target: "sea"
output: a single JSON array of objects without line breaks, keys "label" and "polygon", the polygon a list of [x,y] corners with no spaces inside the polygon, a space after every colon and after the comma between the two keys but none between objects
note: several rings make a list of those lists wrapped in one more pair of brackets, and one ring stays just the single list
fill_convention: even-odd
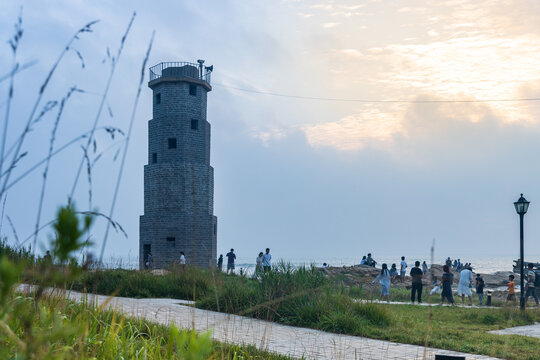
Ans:
[{"label": "sea", "polygon": [[[488,274],[500,271],[513,271],[513,260],[517,260],[517,256],[502,255],[496,256],[476,255],[469,258],[461,258],[461,263],[471,262],[474,272],[482,274]],[[331,266],[345,266],[358,265],[362,257],[336,257],[314,258],[292,257],[279,257],[273,254],[273,264],[283,261],[296,267],[301,266],[312,266],[320,267],[324,262]],[[117,268],[134,269],[138,268],[138,258],[134,257],[111,257],[104,260],[104,267],[109,268]],[[235,265],[235,269],[237,273],[242,269],[243,273],[250,274],[255,270],[255,255],[251,258],[238,256]],[[446,257],[435,257],[433,261],[428,258],[409,256],[405,255],[409,267],[414,266],[414,261],[425,261],[428,265],[432,263],[439,264],[444,264]],[[401,259],[401,255],[386,257],[378,257],[374,255],[374,258],[377,262],[377,267],[380,267],[382,263],[387,263],[389,266],[394,263],[399,267]],[[540,262],[540,254],[532,254],[525,257],[525,261]],[[224,265],[226,268],[226,258]]]}]

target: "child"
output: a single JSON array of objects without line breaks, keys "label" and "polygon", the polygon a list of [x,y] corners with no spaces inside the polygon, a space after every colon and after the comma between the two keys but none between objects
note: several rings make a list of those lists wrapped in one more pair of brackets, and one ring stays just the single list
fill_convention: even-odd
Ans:
[{"label": "child", "polygon": [[514,280],[515,276],[513,275],[509,275],[508,292],[507,298],[506,299],[506,303],[508,303],[508,301],[512,301],[514,305],[516,304],[515,289],[515,285]]},{"label": "child", "polygon": [[482,306],[483,304],[483,290],[485,286],[485,284],[483,278],[479,275],[481,274],[477,274],[476,279],[476,292],[478,296],[479,300],[479,306]]},{"label": "child", "polygon": [[399,276],[395,263],[393,263],[390,270],[391,282],[394,283],[395,283]]},{"label": "child", "polygon": [[430,295],[432,295],[439,292],[441,288],[440,287],[441,284],[438,281],[436,276],[433,276],[433,280],[432,282],[433,288],[430,292]]}]

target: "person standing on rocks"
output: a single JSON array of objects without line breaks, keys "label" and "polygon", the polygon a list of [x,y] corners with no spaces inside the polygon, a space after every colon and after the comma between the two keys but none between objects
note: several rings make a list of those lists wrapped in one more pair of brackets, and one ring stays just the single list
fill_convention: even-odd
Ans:
[{"label": "person standing on rocks", "polygon": [[391,280],[390,273],[389,271],[386,263],[384,263],[383,262],[381,271],[378,275],[371,283],[373,285],[377,280],[380,282],[381,286],[380,300],[382,300],[385,296],[388,303],[389,301],[389,291]]},{"label": "person standing on rocks", "polygon": [[234,274],[236,256],[234,252],[234,249],[231,248],[229,253],[226,254],[227,258],[228,258],[227,269],[227,275],[230,271],[231,274]]},{"label": "person standing on rocks", "polygon": [[401,261],[402,259],[400,266],[400,272],[401,282],[404,282],[406,273],[407,264],[403,255],[401,258]]},{"label": "person standing on rocks", "polygon": [[446,260],[445,264],[446,263],[447,266],[448,264],[449,268],[452,264],[452,261],[449,256]]},{"label": "person standing on rocks", "polygon": [[450,268],[448,265],[444,265],[443,268],[442,283],[441,304],[440,302],[441,306],[446,298],[450,304],[454,305],[454,301],[452,291],[452,287],[454,275],[450,272]]},{"label": "person standing on rocks", "polygon": [[418,301],[418,303],[421,303],[422,291],[423,286],[422,282],[423,274],[422,270],[420,268],[420,262],[416,260],[415,265],[412,269],[411,268],[410,275],[412,279],[411,299],[411,303],[414,303],[416,297],[415,295],[416,291],[418,293],[417,297]]},{"label": "person standing on rocks", "polygon": [[458,295],[461,296],[462,300],[462,305],[466,304],[465,303],[465,297],[466,295],[469,299],[471,307],[473,304],[471,286],[472,288],[472,272],[469,268],[465,268],[460,272],[460,276],[458,286]]},{"label": "person standing on rocks", "polygon": [[423,261],[422,266],[422,270],[424,275],[427,274],[428,270],[428,265],[427,267],[426,261]]}]

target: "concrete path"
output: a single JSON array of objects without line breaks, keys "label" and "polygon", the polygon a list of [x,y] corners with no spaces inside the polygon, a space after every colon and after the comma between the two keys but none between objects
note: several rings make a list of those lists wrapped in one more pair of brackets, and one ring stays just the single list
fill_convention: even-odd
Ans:
[{"label": "concrete path", "polygon": [[515,335],[528,336],[533,337],[540,338],[540,323],[535,323],[535,324],[504,329],[500,330],[492,331],[490,332],[494,334],[505,335]]},{"label": "concrete path", "polygon": [[446,302],[441,305],[439,302],[432,303],[430,304],[426,302],[419,303],[415,302],[415,303],[399,301],[392,301],[388,302],[384,300],[380,300],[376,299],[372,300],[358,299],[354,301],[365,303],[369,303],[371,302],[384,305],[384,304],[395,305],[403,305],[426,306],[433,306],[452,307],[477,308],[486,309],[484,308],[494,309],[498,309],[501,307],[492,306],[488,306],[468,305],[468,302],[464,305],[461,304],[461,298],[458,304],[456,301],[454,306]]},{"label": "concrete path", "polygon": [[198,331],[212,330],[214,339],[221,342],[240,344],[249,344],[261,349],[297,358],[316,359],[336,359],[389,360],[434,359],[435,354],[444,354],[457,356],[465,356],[467,360],[480,359],[496,359],[485,356],[466,354],[386,341],[369,339],[361,337],[333,334],[311,329],[292,327],[246,317],[198,309],[190,306],[180,305],[181,300],[167,299],[137,299],[117,297],[112,298],[99,295],[87,295],[71,291],[68,295],[72,300],[79,301],[85,298],[100,305],[118,310],[129,316],[140,318],[166,325],[173,323],[180,328],[190,329],[194,328]]}]

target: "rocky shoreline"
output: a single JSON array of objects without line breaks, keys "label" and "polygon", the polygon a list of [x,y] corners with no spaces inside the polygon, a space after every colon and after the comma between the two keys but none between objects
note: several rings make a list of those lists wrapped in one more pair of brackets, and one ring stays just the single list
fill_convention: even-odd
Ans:
[{"label": "rocky shoreline", "polygon": [[[333,267],[320,268],[330,279],[341,281],[346,286],[359,286],[369,284],[380,273],[381,269],[363,265],[355,265],[351,266]],[[507,286],[508,281],[508,276],[513,273],[516,284],[519,284],[520,276],[510,271],[499,271],[491,274],[480,273],[486,285],[486,290],[493,289]],[[433,264],[422,282],[426,285],[431,285],[431,274],[441,280],[443,272],[443,265]],[[411,285],[411,278],[407,274],[404,283],[399,282],[391,286],[404,287]],[[454,274],[456,286],[459,279],[459,272],[451,271]],[[473,271],[473,276],[476,277],[476,272]]]}]

